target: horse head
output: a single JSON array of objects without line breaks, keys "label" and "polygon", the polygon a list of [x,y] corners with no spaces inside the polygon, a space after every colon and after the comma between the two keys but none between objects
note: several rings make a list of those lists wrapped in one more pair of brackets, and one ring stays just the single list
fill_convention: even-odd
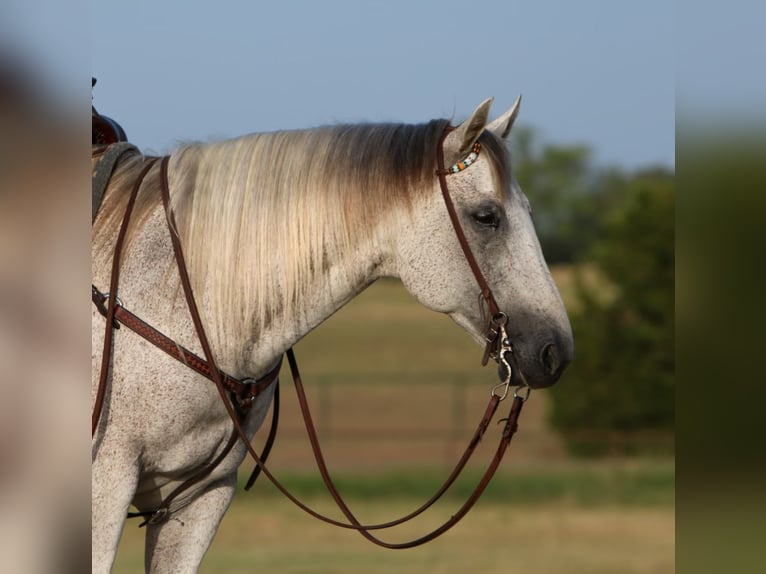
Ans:
[{"label": "horse head", "polygon": [[[506,329],[515,365],[514,383],[525,383],[534,388],[548,387],[557,381],[573,357],[573,336],[565,308],[546,263],[532,222],[530,205],[513,174],[505,141],[519,111],[520,98],[507,112],[491,123],[487,121],[491,103],[490,99],[482,103],[467,120],[444,136],[442,142],[448,192],[468,246],[500,309],[508,318]],[[460,244],[436,176],[433,177],[433,191],[418,198],[396,239],[395,260],[397,274],[410,292],[425,306],[448,315],[482,345],[486,343],[487,310],[480,300],[477,279]]]}]

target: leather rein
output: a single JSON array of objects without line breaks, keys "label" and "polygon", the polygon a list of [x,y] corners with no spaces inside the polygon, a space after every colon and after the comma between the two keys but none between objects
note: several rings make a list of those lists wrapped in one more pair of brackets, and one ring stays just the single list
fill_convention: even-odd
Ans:
[{"label": "leather rein", "polygon": [[474,505],[486,488],[498,467],[518,427],[518,419],[530,389],[522,385],[515,389],[512,404],[504,425],[498,446],[484,474],[467,500],[452,517],[436,529],[414,540],[400,543],[385,542],[370,532],[390,528],[415,518],[438,501],[458,477],[470,459],[490,424],[500,403],[509,395],[515,362],[510,341],[506,333],[507,315],[500,310],[489,286],[471,250],[448,191],[447,176],[456,171],[444,169],[443,141],[453,128],[447,126],[439,142],[436,173],[449,216],[465,257],[480,288],[480,307],[486,322],[485,332],[486,344],[482,365],[491,357],[505,368],[505,380],[491,389],[489,402],[465,451],[446,480],[431,498],[411,513],[398,519],[378,524],[361,524],[340,495],[328,471],[313,422],[294,352],[291,347],[286,353],[302,415],[317,466],[328,491],[348,522],[335,520],[317,512],[299,500],[281,484],[264,464],[275,440],[279,406],[279,386],[275,386],[272,426],[262,454],[258,455],[253,448],[242,426],[257,396],[278,379],[282,358],[262,379],[237,379],[218,370],[202,324],[189,279],[169,198],[168,169],[169,155],[160,159],[160,185],[162,199],[179,274],[189,310],[205,358],[199,357],[149,325],[126,309],[117,297],[121,254],[134,203],[143,181],[160,158],[152,158],[142,170],[133,186],[115,247],[109,293],[103,293],[92,286],[92,301],[106,321],[101,373],[92,419],[92,435],[96,432],[102,411],[111,356],[113,331],[123,325],[214,383],[233,424],[233,432],[221,453],[212,461],[199,469],[167,496],[156,509],[128,514],[147,518],[141,525],[161,523],[182,506],[170,509],[174,499],[210,474],[240,439],[256,465],[245,487],[248,491],[260,473],[264,474],[283,495],[311,516],[333,525],[358,531],[363,537],[379,546],[395,549],[416,547],[438,537],[459,522]]}]

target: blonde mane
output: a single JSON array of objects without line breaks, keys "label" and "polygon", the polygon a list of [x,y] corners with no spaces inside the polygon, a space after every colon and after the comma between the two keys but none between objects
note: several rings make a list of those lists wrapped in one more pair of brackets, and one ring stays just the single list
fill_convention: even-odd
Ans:
[{"label": "blonde mane", "polygon": [[[218,345],[253,340],[277,315],[290,316],[298,301],[309,298],[330,263],[343,260],[352,250],[377,242],[376,231],[385,228],[396,209],[409,209],[417,197],[434,191],[437,146],[448,120],[434,120],[425,124],[368,124],[332,126],[308,130],[256,134],[217,143],[187,145],[172,154],[170,184],[172,200],[187,263],[198,300],[205,298],[211,337]],[[504,142],[487,131],[480,138],[502,182],[509,178],[509,164]],[[140,195],[131,229],[135,233],[159,199],[155,176]],[[111,199],[103,207],[112,214],[106,227],[115,228],[124,201]]]}]

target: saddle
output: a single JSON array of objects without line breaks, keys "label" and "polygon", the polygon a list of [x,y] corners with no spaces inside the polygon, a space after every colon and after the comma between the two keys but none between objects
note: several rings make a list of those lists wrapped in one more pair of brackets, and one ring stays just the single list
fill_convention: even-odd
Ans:
[{"label": "saddle", "polygon": [[[116,121],[109,117],[98,113],[94,106],[92,106],[92,146],[105,146],[119,142],[127,142],[128,138],[123,128]],[[92,88],[96,85],[97,79],[92,77]]]},{"label": "saddle", "polygon": [[[127,153],[138,152],[137,148],[129,143],[124,129],[114,120],[98,113],[94,106],[92,108],[92,222],[94,222],[110,178],[120,158]],[[92,78],[92,88],[96,83],[96,78]]]}]

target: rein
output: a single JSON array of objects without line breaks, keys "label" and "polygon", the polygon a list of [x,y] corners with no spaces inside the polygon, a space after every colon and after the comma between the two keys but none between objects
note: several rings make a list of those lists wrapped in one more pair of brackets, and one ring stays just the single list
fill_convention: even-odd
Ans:
[{"label": "rein", "polygon": [[509,318],[499,308],[488,284],[470,248],[448,191],[447,175],[461,171],[475,161],[480,151],[480,144],[475,144],[471,155],[448,170],[444,169],[443,142],[451,128],[447,127],[442,135],[437,152],[437,175],[450,219],[463,252],[480,288],[480,309],[487,320],[485,332],[486,345],[482,365],[491,357],[505,368],[505,380],[491,389],[488,405],[465,451],[446,480],[433,496],[416,510],[398,519],[383,523],[366,525],[360,523],[340,495],[328,471],[313,422],[294,352],[288,348],[286,354],[307,433],[318,468],[327,489],[348,522],[339,521],[323,515],[304,504],[288,491],[265,466],[266,458],[274,442],[278,412],[278,385],[275,389],[272,427],[262,455],[256,453],[242,427],[255,398],[278,378],[282,360],[259,381],[234,379],[217,368],[208,340],[204,331],[188,275],[173,212],[170,207],[168,175],[169,156],[163,157],[160,164],[160,186],[162,199],[180,278],[190,314],[204,354],[202,358],[183,348],[124,308],[116,296],[119,277],[119,263],[125,234],[135,199],[144,178],[157,161],[156,157],[145,166],[134,185],[116,244],[109,293],[105,294],[92,287],[92,301],[107,319],[100,381],[93,416],[93,435],[98,425],[104,398],[113,330],[123,325],[205,377],[213,381],[233,424],[233,432],[222,452],[209,464],[204,466],[178,487],[154,510],[128,514],[147,517],[143,524],[157,524],[167,519],[171,513],[170,504],[180,494],[208,475],[228,454],[239,438],[256,465],[246,487],[248,491],[260,473],[264,474],[283,495],[311,516],[335,526],[356,530],[367,540],[385,548],[400,549],[418,546],[436,538],[458,523],[474,505],[486,488],[498,467],[518,427],[518,418],[529,393],[529,387],[523,392],[523,385],[517,388],[495,453],[484,474],[467,500],[454,515],[439,527],[419,538],[403,543],[386,542],[373,535],[371,531],[390,528],[408,521],[422,513],[440,499],[462,472],[485,433],[500,404],[509,394],[513,373],[511,363],[515,363],[510,342],[505,329]]}]

